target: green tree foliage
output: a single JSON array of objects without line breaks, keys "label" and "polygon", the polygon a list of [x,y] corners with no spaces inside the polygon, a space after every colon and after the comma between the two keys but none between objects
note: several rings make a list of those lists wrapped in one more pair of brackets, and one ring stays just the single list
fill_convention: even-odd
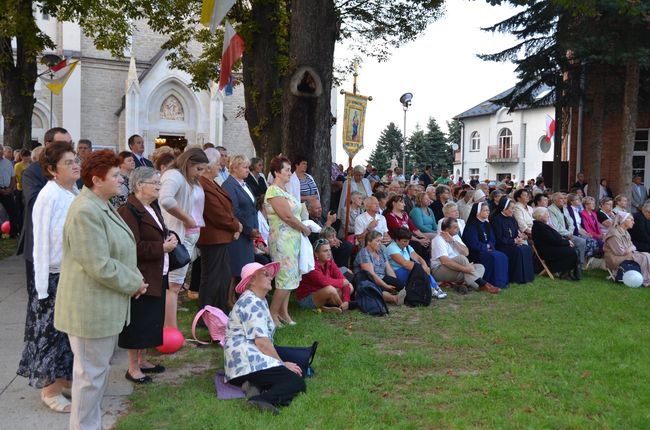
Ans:
[{"label": "green tree foliage", "polygon": [[382,132],[379,138],[376,146],[371,153],[368,162],[378,169],[378,173],[382,176],[386,169],[390,168],[391,161],[394,157],[397,161],[399,166],[401,166],[402,154],[403,134],[392,121]]},{"label": "green tree foliage", "polygon": [[450,169],[453,162],[453,155],[446,136],[434,118],[430,117],[427,124],[427,128],[425,133],[426,147],[426,155],[428,162],[432,167],[432,171],[434,175],[439,175],[443,169]]},{"label": "green tree foliage", "polygon": [[457,144],[460,148],[461,140],[461,130],[462,126],[460,120],[452,120],[451,122],[449,121],[446,122],[448,130],[447,137],[447,141],[449,145]]},{"label": "green tree foliage", "polygon": [[406,148],[406,172],[412,172],[415,167],[422,169],[425,165],[429,164],[428,151],[427,147],[428,143],[424,131],[420,128],[419,124],[417,124],[414,131],[409,138]]}]

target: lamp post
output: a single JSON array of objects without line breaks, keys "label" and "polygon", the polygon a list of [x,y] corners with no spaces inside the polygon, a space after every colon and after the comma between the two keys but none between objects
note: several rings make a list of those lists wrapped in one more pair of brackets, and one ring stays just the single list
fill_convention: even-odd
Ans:
[{"label": "lamp post", "polygon": [[402,174],[406,176],[405,162],[406,144],[407,140],[406,127],[406,121],[407,111],[411,104],[413,96],[413,94],[409,92],[403,94],[400,98],[400,103],[402,104],[404,113],[403,144],[402,168]]},{"label": "lamp post", "polygon": [[[49,74],[51,81],[55,75],[54,74],[51,68],[56,65],[60,63],[62,59],[59,55],[53,54],[44,54],[41,59],[41,63],[48,67],[48,70],[40,74],[39,77],[45,74]],[[50,89],[50,128],[54,127],[53,126],[53,93]]]}]

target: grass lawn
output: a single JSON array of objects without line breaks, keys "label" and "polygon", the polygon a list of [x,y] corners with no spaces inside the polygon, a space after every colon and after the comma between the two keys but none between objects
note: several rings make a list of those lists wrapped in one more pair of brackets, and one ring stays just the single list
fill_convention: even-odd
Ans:
[{"label": "grass lawn", "polygon": [[17,239],[11,239],[3,234],[0,238],[0,259],[6,258],[15,254],[17,247]]},{"label": "grass lawn", "polygon": [[[160,358],[171,370],[149,386],[135,388],[131,412],[118,422],[117,429],[248,429],[453,428],[551,428],[574,429],[597,428],[650,428],[650,390],[645,386],[650,377],[650,368],[645,361],[650,356],[649,303],[650,288],[631,289],[606,280],[604,271],[592,271],[579,283],[538,278],[533,285],[513,286],[496,296],[476,292],[463,297],[451,292],[447,300],[435,301],[429,308],[391,308],[391,315],[379,319],[352,312],[339,316],[293,309],[293,316],[300,324],[276,331],[276,343],[284,345],[309,345],[314,340],[321,342],[314,365],[316,375],[307,381],[308,389],[277,417],[246,408],[242,400],[217,401],[212,380],[215,370],[222,368],[222,350],[212,345],[207,348],[186,347],[174,356]],[[181,315],[186,336],[196,304]]]}]

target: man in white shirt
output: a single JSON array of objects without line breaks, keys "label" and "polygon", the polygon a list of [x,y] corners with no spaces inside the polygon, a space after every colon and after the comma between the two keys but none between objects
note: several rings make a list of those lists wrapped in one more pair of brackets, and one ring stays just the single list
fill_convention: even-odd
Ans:
[{"label": "man in white shirt", "polygon": [[215,181],[221,186],[226,179],[227,179],[229,175],[229,171],[227,167],[229,163],[229,159],[228,152],[226,148],[222,146],[216,147],[220,154],[220,163]]},{"label": "man in white shirt", "polygon": [[365,237],[368,232],[374,230],[382,234],[382,242],[385,244],[391,243],[391,239],[389,235],[385,217],[378,212],[379,206],[379,202],[373,195],[364,199],[364,206],[366,211],[358,216],[355,221],[354,230],[357,241],[361,247],[365,246]]},{"label": "man in white shirt", "polygon": [[443,220],[440,233],[431,242],[431,273],[438,283],[447,282],[460,284],[456,288],[459,293],[464,294],[468,292],[467,287],[495,294],[501,291],[482,278],[485,271],[484,266],[480,264],[471,264],[467,258],[468,250],[458,234],[458,223],[455,218],[449,217]]}]

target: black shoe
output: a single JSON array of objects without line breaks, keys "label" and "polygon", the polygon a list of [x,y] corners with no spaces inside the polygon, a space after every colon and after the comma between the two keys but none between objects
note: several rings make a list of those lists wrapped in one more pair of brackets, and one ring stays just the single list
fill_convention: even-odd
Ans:
[{"label": "black shoe", "polygon": [[148,368],[141,368],[141,371],[146,374],[150,373],[151,374],[157,374],[165,372],[166,368],[164,366],[160,365],[155,365],[154,367]]},{"label": "black shoe", "polygon": [[254,407],[260,410],[261,411],[266,411],[270,412],[274,415],[279,415],[279,410],[273,405],[272,404],[262,400],[254,400],[250,399],[246,402],[249,406]]},{"label": "black shoe", "polygon": [[577,281],[578,281],[582,279],[582,267],[580,263],[578,263],[574,270],[572,274],[572,280]]},{"label": "black shoe", "polygon": [[125,378],[130,381],[137,384],[146,384],[152,382],[152,378],[149,376],[145,376],[141,378],[136,378],[132,377],[128,370],[127,371],[125,375]]}]

